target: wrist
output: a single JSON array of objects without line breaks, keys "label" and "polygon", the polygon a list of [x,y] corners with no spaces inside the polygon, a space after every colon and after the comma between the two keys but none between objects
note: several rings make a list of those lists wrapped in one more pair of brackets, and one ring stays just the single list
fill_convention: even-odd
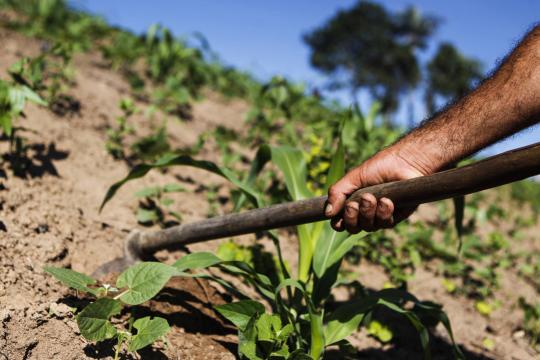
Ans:
[{"label": "wrist", "polygon": [[417,141],[403,141],[407,139],[403,139],[390,148],[392,151],[394,156],[400,160],[406,163],[424,175],[428,175],[434,173],[447,166],[449,162],[443,157],[442,149],[437,144],[431,143],[421,143]]}]

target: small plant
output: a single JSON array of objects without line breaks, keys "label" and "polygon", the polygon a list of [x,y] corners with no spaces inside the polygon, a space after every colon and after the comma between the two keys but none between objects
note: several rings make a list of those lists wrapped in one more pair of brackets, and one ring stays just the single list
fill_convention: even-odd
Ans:
[{"label": "small plant", "polygon": [[35,57],[24,57],[11,66],[9,70],[10,75],[18,82],[27,86],[47,100],[52,111],[60,115],[64,114],[68,110],[72,107],[77,106],[77,101],[70,96],[66,94],[68,85],[71,85],[73,77],[73,71],[70,65],[72,57],[73,50],[69,45],[63,44],[56,44],[48,47],[39,55]]},{"label": "small plant", "polygon": [[119,106],[123,114],[116,118],[117,128],[109,128],[107,131],[107,139],[105,146],[108,152],[116,159],[123,159],[126,157],[124,140],[125,136],[134,133],[133,127],[128,124],[128,121],[131,116],[139,111],[135,106],[133,100],[127,98],[120,100]]},{"label": "small plant", "polygon": [[165,195],[173,193],[184,192],[185,188],[177,184],[168,184],[163,186],[147,187],[135,193],[135,196],[140,199],[139,207],[137,211],[137,219],[139,223],[146,225],[152,225],[156,223],[164,226],[170,223],[169,218],[173,218],[178,222],[182,220],[181,215],[177,212],[170,209],[175,202],[170,198]]},{"label": "small plant", "polygon": [[27,83],[25,79],[19,77],[10,70],[11,81],[0,80],[0,126],[4,136],[7,136],[10,140],[10,144],[13,145],[15,138],[15,131],[14,122],[20,117],[24,117],[24,110],[27,102],[32,102],[42,106],[46,106],[49,104],[44,100],[32,89],[31,84]]},{"label": "small plant", "polygon": [[[146,317],[135,319],[128,315],[128,317],[122,315],[126,310],[129,314],[132,307],[146,302],[155,296],[175,273],[176,269],[165,264],[153,262],[146,262],[137,264],[125,270],[117,279],[115,287],[105,284],[98,286],[97,281],[86,275],[65,268],[45,267],[45,271],[67,286],[79,292],[86,293],[94,300],[78,312],[76,319],[81,334],[87,341],[98,342],[112,339],[116,339],[115,359],[119,358],[119,354],[124,346],[130,352],[135,352],[153,343],[166,335],[169,330],[169,324],[165,319],[158,317]],[[116,318],[115,323],[111,322],[111,318]]]}]

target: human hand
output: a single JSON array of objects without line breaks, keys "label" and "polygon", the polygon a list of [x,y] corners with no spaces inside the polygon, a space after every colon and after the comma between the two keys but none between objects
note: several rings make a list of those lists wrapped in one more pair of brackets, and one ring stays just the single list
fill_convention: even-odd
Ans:
[{"label": "human hand", "polygon": [[399,143],[378,153],[357,167],[350,171],[340,180],[329,189],[327,206],[324,213],[332,219],[331,224],[336,231],[346,230],[351,233],[357,233],[362,230],[367,231],[373,231],[383,228],[389,228],[406,218],[413,212],[416,208],[404,208],[396,209],[392,201],[387,198],[376,199],[374,195],[369,193],[362,194],[360,203],[355,201],[347,201],[347,197],[360,188],[383,183],[408,179],[427,175],[435,171],[435,167],[423,154],[404,150]]}]

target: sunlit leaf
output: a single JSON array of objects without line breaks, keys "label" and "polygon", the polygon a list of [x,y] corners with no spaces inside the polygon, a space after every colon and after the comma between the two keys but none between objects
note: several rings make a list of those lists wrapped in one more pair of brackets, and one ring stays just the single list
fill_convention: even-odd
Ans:
[{"label": "sunlit leaf", "polygon": [[127,288],[127,291],[120,296],[120,300],[127,304],[134,305],[140,304],[151,299],[161,290],[171,277],[177,271],[174,267],[158,262],[143,262],[132,266],[123,272],[118,278],[116,284],[116,288]]}]

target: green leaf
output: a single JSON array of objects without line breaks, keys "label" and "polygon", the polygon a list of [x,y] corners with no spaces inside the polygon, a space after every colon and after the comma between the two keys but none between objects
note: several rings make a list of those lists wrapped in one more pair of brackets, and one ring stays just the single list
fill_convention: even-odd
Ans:
[{"label": "green leaf", "polygon": [[293,200],[300,200],[309,198],[313,196],[307,187],[306,179],[307,175],[306,164],[303,152],[294,148],[286,146],[282,146],[280,147],[271,147],[272,162],[280,169],[283,174],[286,186]]},{"label": "green leaf", "polygon": [[[313,196],[307,187],[306,177],[307,175],[306,164],[303,152],[291,147],[284,146],[280,147],[271,147],[272,162],[280,169],[283,174],[288,191],[293,200],[300,200],[309,198]],[[298,278],[303,281],[307,280],[313,254],[316,239],[311,236],[313,227],[311,224],[297,226],[300,247],[299,254]]]},{"label": "green leaf", "polygon": [[250,360],[265,360],[261,357],[257,355],[257,333],[255,325],[257,315],[255,314],[248,320],[245,326],[245,330],[240,330],[238,337],[239,342],[238,349],[239,354],[238,358],[242,359],[244,356]]},{"label": "green leaf", "polygon": [[88,285],[94,285],[97,281],[86,275],[69,269],[46,266],[43,270],[55,277],[59,281],[68,286],[74,289],[96,295],[96,291],[88,287]]},{"label": "green leaf", "polygon": [[24,93],[21,88],[17,86],[13,86],[9,88],[8,93],[9,100],[11,107],[12,112],[17,115],[21,113],[24,109],[26,102],[26,98]]},{"label": "green leaf", "polygon": [[40,97],[37,93],[27,86],[21,86],[21,91],[23,95],[27,100],[35,103],[36,104],[43,106],[48,106],[48,103]]},{"label": "green leaf", "polygon": [[174,183],[169,183],[171,184],[165,184],[167,185],[163,186],[163,191],[166,193],[178,192],[182,192],[186,191],[185,187],[182,186],[182,185]]},{"label": "green leaf", "polygon": [[152,197],[157,196],[160,194],[161,190],[159,186],[155,186],[153,187],[147,187],[140,190],[135,193],[135,196],[139,198]]},{"label": "green leaf", "polygon": [[201,269],[217,265],[223,262],[220,258],[213,254],[208,252],[198,252],[196,253],[188,254],[176,261],[173,265],[178,271],[183,271],[197,269]]},{"label": "green leaf", "polygon": [[129,346],[129,351],[133,352],[143,348],[153,343],[162,336],[166,335],[170,328],[168,322],[164,318],[156,317],[152,319],[148,316],[137,320],[133,323],[133,327],[137,330],[137,334],[130,339]]},{"label": "green leaf", "polygon": [[151,209],[151,210],[140,208],[137,211],[136,217],[138,222],[142,224],[151,223],[155,222],[159,220],[159,215],[156,209]]},{"label": "green leaf", "polygon": [[252,300],[244,300],[233,303],[218,305],[214,307],[217,311],[227,319],[233,323],[240,331],[245,331],[248,324],[250,320],[253,316],[263,314],[265,311],[264,305],[256,301]]},{"label": "green leaf", "polygon": [[277,333],[281,328],[281,321],[278,315],[273,315],[264,313],[259,316],[256,322],[257,334],[257,339],[260,341],[272,341],[276,340]]},{"label": "green leaf", "polygon": [[380,323],[379,321],[374,320],[369,323],[369,324],[367,328],[368,333],[373,336],[377,338],[380,342],[386,343],[392,340],[393,336],[393,334],[391,330],[386,326]]},{"label": "green leaf", "polygon": [[86,306],[76,317],[77,323],[80,331],[84,338],[90,341],[101,341],[112,338],[116,335],[117,332],[113,325],[109,322],[109,317],[120,314],[122,306],[118,301],[108,298],[101,298]]},{"label": "green leaf", "polygon": [[213,162],[201,160],[196,160],[187,155],[180,155],[172,153],[164,155],[154,163],[150,164],[141,164],[133,167],[126,177],[112,185],[107,192],[100,207],[100,212],[105,205],[116,193],[124,184],[132,180],[138,179],[146,175],[152,169],[164,168],[177,165],[189,166],[209,171],[225,178],[230,181],[245,193],[248,198],[255,204],[258,202],[258,198],[261,196],[260,192],[241,182],[230,170],[219,167]]},{"label": "green leaf", "polygon": [[8,112],[0,114],[0,123],[3,131],[5,135],[10,136],[11,136],[12,132],[13,125],[12,124],[12,114]]},{"label": "green leaf", "polygon": [[177,268],[158,262],[142,262],[130,267],[126,270],[117,278],[116,288],[127,288],[127,291],[119,297],[124,303],[132,305],[137,305],[149,300],[155,296],[166,284],[173,274],[177,272]]},{"label": "green leaf", "polygon": [[[269,146],[263,144],[258,150],[251,164],[250,170],[247,177],[243,182],[247,187],[254,188],[256,179],[258,175],[263,169],[267,162],[271,160],[271,151]],[[238,211],[240,209],[247,198],[245,193],[243,191],[237,201],[236,200],[234,211]],[[261,196],[256,196],[257,203],[252,205],[259,207],[264,206]]]},{"label": "green leaf", "polygon": [[365,315],[376,303],[376,299],[372,297],[367,297],[362,299],[350,302],[337,308],[326,320],[325,333],[325,345],[327,346],[338,342],[344,339],[353,333],[357,329]]},{"label": "green leaf", "polygon": [[361,233],[351,235],[345,232],[337,232],[333,230],[329,222],[325,222],[320,239],[317,243],[317,245],[313,260],[313,268],[316,275],[321,279],[328,268],[329,268],[337,262],[350,250],[357,244],[359,240],[366,236],[367,232],[359,232]]}]

